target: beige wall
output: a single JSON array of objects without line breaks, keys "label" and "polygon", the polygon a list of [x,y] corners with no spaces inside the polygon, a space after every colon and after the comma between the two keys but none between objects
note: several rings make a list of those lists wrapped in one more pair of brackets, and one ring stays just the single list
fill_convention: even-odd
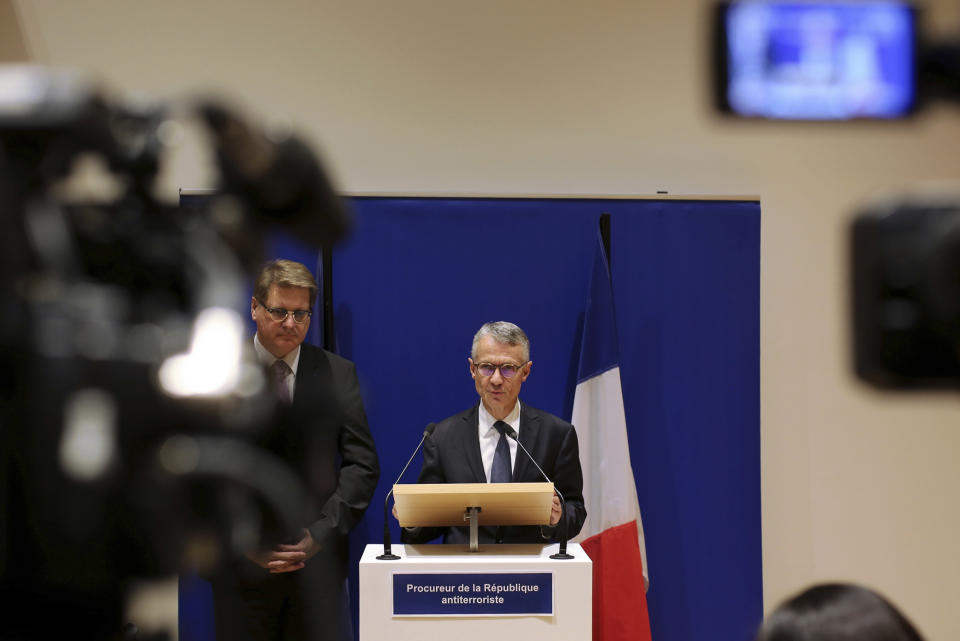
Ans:
[{"label": "beige wall", "polygon": [[[197,89],[224,91],[258,115],[286,118],[324,148],[344,189],[352,191],[639,194],[759,194],[762,199],[762,441],[764,589],[766,608],[812,580],[851,579],[875,586],[899,602],[932,640],[960,637],[958,562],[951,546],[960,538],[960,464],[960,404],[951,396],[888,397],[863,388],[849,377],[845,277],[845,233],[852,211],[866,198],[929,181],[960,178],[960,110],[938,106],[912,122],[850,125],[751,124],[717,119],[708,108],[705,35],[708,3],[700,1],[442,0],[256,1],[43,0],[15,2],[31,60],[89,71],[111,87],[171,99]],[[180,169],[166,177],[171,186],[203,186],[204,167],[197,153],[183,153]],[[960,28],[957,2],[942,0],[928,5],[937,30]]]},{"label": "beige wall", "polygon": [[11,0],[0,0],[0,62],[24,62],[29,58],[15,8]]}]

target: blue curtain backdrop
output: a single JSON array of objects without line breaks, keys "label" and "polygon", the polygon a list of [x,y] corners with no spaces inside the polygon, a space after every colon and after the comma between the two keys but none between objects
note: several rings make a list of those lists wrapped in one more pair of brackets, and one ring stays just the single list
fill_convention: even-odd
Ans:
[{"label": "blue curtain backdrop", "polygon": [[[651,590],[647,593],[654,641],[747,641],[762,617],[759,388],[759,278],[760,206],[755,201],[717,201],[616,199],[352,197],[356,223],[353,235],[334,252],[333,291],[339,352],[357,364],[370,424],[381,460],[381,480],[367,515],[352,536],[351,592],[354,624],[357,616],[357,565],[365,544],[381,540],[384,499],[427,424],[457,412],[478,401],[466,364],[472,335],[485,320],[510,320],[525,328],[531,339],[533,368],[520,396],[524,402],[569,419],[572,407],[584,307],[598,220],[602,213],[611,213],[611,255],[623,389],[632,460],[646,535]],[[204,596],[185,584],[181,603],[181,640],[207,640],[209,627],[201,621]],[[271,239],[269,255],[299,260],[312,268],[317,264],[317,251],[284,236]],[[403,481],[415,482],[419,457]],[[399,541],[399,529],[391,518],[392,539]]]}]

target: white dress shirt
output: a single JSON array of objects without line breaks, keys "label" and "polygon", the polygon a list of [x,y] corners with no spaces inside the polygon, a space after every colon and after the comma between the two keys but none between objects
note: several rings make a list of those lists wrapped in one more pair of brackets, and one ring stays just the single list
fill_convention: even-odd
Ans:
[{"label": "white dress shirt", "polygon": [[[488,483],[490,482],[491,470],[496,449],[501,435],[493,425],[497,420],[487,411],[481,401],[479,405],[479,417],[478,424],[479,440],[484,472]],[[520,404],[519,399],[514,408],[503,420],[515,430],[519,439],[520,425]],[[507,438],[511,460],[511,472],[514,468],[517,450],[517,442],[505,435],[501,438]]]}]

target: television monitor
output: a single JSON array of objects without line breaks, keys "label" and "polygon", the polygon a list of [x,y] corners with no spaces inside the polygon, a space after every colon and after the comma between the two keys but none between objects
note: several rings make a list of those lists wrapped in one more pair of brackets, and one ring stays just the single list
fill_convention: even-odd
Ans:
[{"label": "television monitor", "polygon": [[785,120],[897,119],[910,115],[917,106],[918,10],[909,3],[890,1],[838,2],[785,2],[746,0],[717,4],[715,18],[715,75],[717,104],[721,111],[740,117]]}]

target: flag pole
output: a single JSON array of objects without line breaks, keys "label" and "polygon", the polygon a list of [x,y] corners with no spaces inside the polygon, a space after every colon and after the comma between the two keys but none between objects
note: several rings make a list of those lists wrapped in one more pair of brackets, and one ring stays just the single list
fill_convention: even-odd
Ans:
[{"label": "flag pole", "polygon": [[608,266],[610,265],[611,253],[611,215],[608,213],[602,213],[599,220],[599,224],[602,243]]}]

